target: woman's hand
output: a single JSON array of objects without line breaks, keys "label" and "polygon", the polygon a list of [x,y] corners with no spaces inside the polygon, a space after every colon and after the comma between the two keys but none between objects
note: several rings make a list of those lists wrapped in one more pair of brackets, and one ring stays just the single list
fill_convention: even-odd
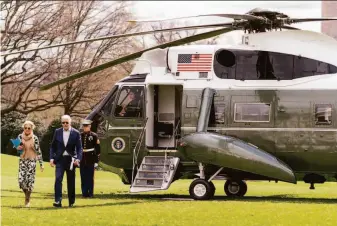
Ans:
[{"label": "woman's hand", "polygon": [[17,147],[17,150],[23,150],[23,146],[21,145]]},{"label": "woman's hand", "polygon": [[41,172],[45,171],[44,170],[44,166],[41,166],[40,169]]}]

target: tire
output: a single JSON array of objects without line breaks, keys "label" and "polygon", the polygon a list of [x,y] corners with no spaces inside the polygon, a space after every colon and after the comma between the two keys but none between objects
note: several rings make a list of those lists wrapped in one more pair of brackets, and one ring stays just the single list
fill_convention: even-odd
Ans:
[{"label": "tire", "polygon": [[211,181],[207,183],[209,183],[215,192],[216,189],[214,183]]},{"label": "tire", "polygon": [[207,182],[211,185],[212,191],[211,195],[212,194],[213,195],[209,198],[213,198],[216,190],[216,188],[213,182],[211,181],[209,182]]},{"label": "tire", "polygon": [[245,181],[240,181],[242,184],[241,183],[242,189],[240,193],[240,197],[242,197],[246,194],[247,190],[247,185]]},{"label": "tire", "polygon": [[230,197],[242,197],[246,194],[247,190],[247,186],[246,182],[245,182],[241,180],[227,180],[224,186],[224,190],[227,196]]},{"label": "tire", "polygon": [[191,184],[189,188],[189,192],[191,197],[195,200],[208,200],[212,198],[214,196],[215,190],[212,185],[208,181],[201,179],[195,179]]}]

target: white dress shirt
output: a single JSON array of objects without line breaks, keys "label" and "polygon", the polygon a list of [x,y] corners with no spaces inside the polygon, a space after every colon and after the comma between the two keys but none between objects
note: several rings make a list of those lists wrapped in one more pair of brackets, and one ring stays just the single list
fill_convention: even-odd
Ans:
[{"label": "white dress shirt", "polygon": [[[63,138],[64,146],[66,146],[68,142],[70,134],[71,127],[69,127],[69,129],[67,131],[63,129]],[[68,151],[64,151],[63,155],[70,155],[66,152]]]}]

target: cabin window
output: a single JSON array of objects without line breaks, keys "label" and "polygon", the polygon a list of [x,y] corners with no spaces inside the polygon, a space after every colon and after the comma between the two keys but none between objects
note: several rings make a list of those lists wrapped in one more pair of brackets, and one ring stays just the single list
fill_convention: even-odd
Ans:
[{"label": "cabin window", "polygon": [[122,118],[137,118],[142,117],[143,113],[144,91],[143,86],[123,86],[123,87],[120,92],[116,106],[115,111],[115,117]]},{"label": "cabin window", "polygon": [[235,78],[238,80],[250,80],[259,79],[260,76],[265,76],[265,71],[266,69],[262,62],[260,61],[259,60],[258,52],[256,51],[238,51],[237,56],[237,62],[235,70]]},{"label": "cabin window", "polygon": [[215,104],[214,109],[215,107],[215,123],[218,124],[224,124],[225,122],[225,105],[223,104]]},{"label": "cabin window", "polygon": [[333,65],[329,65],[329,73],[337,73],[337,67]]},{"label": "cabin window", "polygon": [[223,49],[219,49],[215,54],[216,56],[214,62],[214,71],[217,77],[224,79],[251,80],[287,80],[297,78],[326,74],[330,74],[337,73],[337,67],[324,62],[295,55],[267,51],[245,50],[231,49],[230,51]]},{"label": "cabin window", "polygon": [[299,56],[295,57],[295,66],[296,78],[306,77],[324,74],[329,74],[329,65],[325,63],[315,60],[303,57],[297,57]]},{"label": "cabin window", "polygon": [[315,107],[315,124],[318,125],[331,125],[332,123],[332,105],[330,104],[316,104]]},{"label": "cabin window", "polygon": [[275,79],[286,80],[293,79],[294,58],[292,55],[280,53],[270,52],[270,60],[272,67],[272,77]]},{"label": "cabin window", "polygon": [[270,122],[270,114],[271,104],[263,103],[236,103],[234,109],[235,109],[234,120],[236,122]]}]

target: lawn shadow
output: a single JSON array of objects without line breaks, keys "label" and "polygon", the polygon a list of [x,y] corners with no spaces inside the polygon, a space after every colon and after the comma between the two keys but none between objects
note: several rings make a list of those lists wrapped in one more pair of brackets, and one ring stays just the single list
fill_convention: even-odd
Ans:
[{"label": "lawn shadow", "polygon": [[[269,196],[248,196],[237,198],[233,198],[225,196],[216,196],[211,200],[207,201],[222,201],[253,202],[267,202],[265,201],[273,202],[296,203],[301,203],[324,204],[337,204],[337,198],[330,198],[332,199],[324,198],[305,198],[299,197],[292,195],[273,195]],[[114,193],[109,194],[98,194],[93,198],[100,199],[138,199],[150,201],[198,201],[193,199],[188,195],[166,194],[138,194],[120,193],[118,194]]]},{"label": "lawn shadow", "polygon": [[53,210],[68,209],[86,208],[95,207],[112,206],[125,205],[141,203],[139,202],[126,201],[124,202],[117,202],[111,203],[97,204],[89,205],[91,204],[81,205],[77,205],[75,204],[72,208],[68,207],[68,205],[65,205],[61,208],[51,206],[49,207],[31,207],[27,208],[23,206],[3,206],[1,207],[6,207],[14,209],[25,209],[42,210]]},{"label": "lawn shadow", "polygon": [[[43,192],[35,191],[33,190],[32,194],[40,194],[44,196],[54,196],[54,193],[47,192]],[[6,189],[1,189],[1,192],[5,192],[18,193],[24,194],[22,190]]]},{"label": "lawn shadow", "polygon": [[[337,198],[308,198],[298,197],[295,195],[284,194],[280,195],[260,196],[248,196],[237,198],[233,198],[225,196],[214,196],[212,200],[206,200],[209,201],[225,201],[248,202],[267,202],[300,203],[323,204],[337,204]],[[132,194],[125,191],[117,191],[116,193],[104,194],[94,194],[93,199],[122,199],[120,200],[130,199],[145,200],[149,202],[168,201],[197,201],[192,199],[189,195],[173,194],[150,194],[138,193]],[[32,196],[33,199],[39,199],[54,198],[54,193],[38,192],[32,192],[42,195],[36,197]],[[1,190],[4,191],[22,193],[22,191],[16,190]],[[76,199],[82,199],[82,195],[76,193]],[[63,193],[66,200],[67,198],[67,194]],[[12,197],[10,196],[1,196],[4,197]],[[78,207],[87,207],[87,205],[83,206]],[[116,205],[119,203],[111,203]],[[101,205],[107,205],[106,203]],[[52,206],[51,209],[55,209]],[[129,203],[134,203],[133,201]]]}]

